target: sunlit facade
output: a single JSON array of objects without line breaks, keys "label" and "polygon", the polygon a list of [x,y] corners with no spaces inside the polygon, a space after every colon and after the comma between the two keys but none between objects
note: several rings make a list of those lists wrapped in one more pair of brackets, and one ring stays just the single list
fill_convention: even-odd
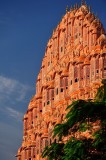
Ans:
[{"label": "sunlit facade", "polygon": [[73,100],[82,99],[93,99],[98,87],[101,85],[101,80],[106,77],[106,37],[104,29],[99,19],[91,12],[89,7],[83,3],[80,7],[77,5],[69,10],[67,9],[65,14],[60,22],[57,26],[53,31],[52,35],[47,44],[46,50],[42,62],[41,68],[37,78],[36,85],[36,94],[32,98],[28,106],[27,112],[25,114],[23,120],[24,125],[24,129],[22,145],[19,149],[17,155],[17,160],[42,160],[41,155],[42,151],[44,147],[52,142],[52,131],[55,125],[62,122],[66,113],[66,108]]}]

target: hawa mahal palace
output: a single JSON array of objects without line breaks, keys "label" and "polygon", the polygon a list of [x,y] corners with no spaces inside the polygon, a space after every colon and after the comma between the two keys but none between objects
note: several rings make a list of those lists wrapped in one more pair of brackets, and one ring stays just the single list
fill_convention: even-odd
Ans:
[{"label": "hawa mahal palace", "polygon": [[51,144],[52,140],[52,131],[55,125],[62,122],[66,114],[66,108],[73,100],[82,99],[93,99],[98,87],[101,85],[101,81],[106,75],[106,38],[105,31],[102,24],[98,18],[93,14],[88,6],[83,1],[81,6],[76,5],[72,8],[70,10],[66,9],[66,14],[63,16],[61,21],[53,31],[52,35],[47,44],[46,49],[39,73],[36,82],[36,93],[30,101],[28,108],[24,116],[23,121],[24,129],[22,145],[18,150],[17,156],[17,160],[42,160],[41,154],[45,146]]}]

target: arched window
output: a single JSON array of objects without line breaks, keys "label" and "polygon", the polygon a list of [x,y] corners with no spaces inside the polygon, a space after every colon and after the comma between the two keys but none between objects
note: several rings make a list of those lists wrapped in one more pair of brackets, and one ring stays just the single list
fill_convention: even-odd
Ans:
[{"label": "arched window", "polygon": [[33,147],[33,152],[32,150],[33,154],[33,158],[37,157],[36,156],[35,152],[36,154],[36,149],[37,148]]},{"label": "arched window", "polygon": [[[36,142],[37,146],[36,144],[36,154],[39,154],[39,139],[37,139]],[[38,138],[38,137],[37,136],[37,138]]]},{"label": "arched window", "polygon": [[47,90],[47,101],[49,101],[49,90]]},{"label": "arched window", "polygon": [[51,100],[54,100],[54,89],[52,89],[51,92]]},{"label": "arched window", "polygon": [[63,88],[64,87],[64,83],[63,78],[60,78],[60,87]]},{"label": "arched window", "polygon": [[89,79],[90,77],[90,66],[86,66],[86,78]]},{"label": "arched window", "polygon": [[91,59],[91,76],[94,77],[94,73],[95,65],[95,59],[93,59],[95,58]]},{"label": "arched window", "polygon": [[95,65],[96,73],[99,73],[99,58],[97,58],[95,62]]},{"label": "arched window", "polygon": [[56,95],[58,95],[58,88],[56,88]]},{"label": "arched window", "polygon": [[47,90],[47,105],[51,103],[50,102],[49,90]]},{"label": "arched window", "polygon": [[40,102],[39,105],[39,111],[42,112],[42,102]]},{"label": "arched window", "polygon": [[75,66],[74,71],[74,78],[75,82],[78,82],[78,68],[79,67]]},{"label": "arched window", "polygon": [[66,77],[64,78],[65,82],[65,88],[68,89],[68,77]]},{"label": "arched window", "polygon": [[64,90],[64,80],[62,76],[60,79],[60,92],[63,92]]},{"label": "arched window", "polygon": [[28,157],[31,158],[31,149],[29,149],[28,152]]}]

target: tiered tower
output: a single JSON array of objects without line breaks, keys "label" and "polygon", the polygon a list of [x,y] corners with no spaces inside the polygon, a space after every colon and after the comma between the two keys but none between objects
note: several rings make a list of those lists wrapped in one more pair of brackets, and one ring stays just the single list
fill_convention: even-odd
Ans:
[{"label": "tiered tower", "polygon": [[40,71],[37,78],[36,85],[36,93],[29,103],[27,111],[24,116],[23,120],[24,124],[24,130],[22,146],[19,149],[17,155],[17,160],[42,160],[41,153],[45,146],[52,142],[52,131],[55,125],[62,122],[66,113],[66,108],[73,100],[80,99],[90,99],[94,98],[95,93],[97,89],[101,84],[101,80],[106,77],[106,37],[104,29],[100,21],[90,10],[87,5],[83,2],[81,6],[75,5],[70,11],[66,10],[66,13],[63,17],[61,21],[57,26],[47,44],[45,54],[42,63]]}]

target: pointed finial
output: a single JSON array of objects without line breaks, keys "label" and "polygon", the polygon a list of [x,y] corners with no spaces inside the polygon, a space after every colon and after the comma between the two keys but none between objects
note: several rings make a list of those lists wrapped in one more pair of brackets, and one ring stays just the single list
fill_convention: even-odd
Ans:
[{"label": "pointed finial", "polygon": [[81,5],[85,5],[85,1],[83,0],[81,0]]},{"label": "pointed finial", "polygon": [[87,8],[87,4],[85,0],[85,5]]},{"label": "pointed finial", "polygon": [[78,3],[78,9],[80,7]]},{"label": "pointed finial", "polygon": [[91,6],[89,6],[89,12],[91,12]]},{"label": "pointed finial", "polygon": [[76,9],[76,5],[74,5],[74,9]]},{"label": "pointed finial", "polygon": [[66,14],[68,11],[68,4],[66,7]]},{"label": "pointed finial", "polygon": [[70,9],[72,12],[73,8],[72,5],[71,5]]},{"label": "pointed finial", "polygon": [[76,9],[78,9],[78,4],[76,2]]}]

